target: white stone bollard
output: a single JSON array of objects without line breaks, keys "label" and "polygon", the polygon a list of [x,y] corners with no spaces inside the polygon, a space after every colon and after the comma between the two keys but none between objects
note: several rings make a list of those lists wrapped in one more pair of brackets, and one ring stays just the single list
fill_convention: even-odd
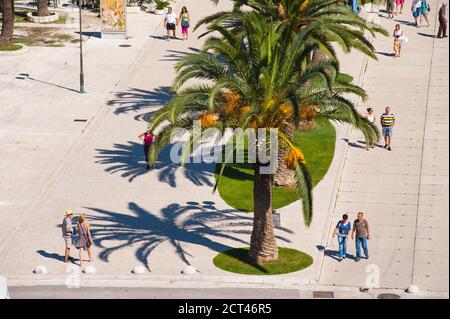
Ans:
[{"label": "white stone bollard", "polygon": [[406,291],[408,293],[416,295],[420,294],[420,290],[418,286],[413,284],[409,286]]},{"label": "white stone bollard", "polygon": [[90,265],[89,265],[85,267],[83,271],[83,273],[88,274],[95,274],[96,272],[96,268],[94,266]]},{"label": "white stone bollard", "polygon": [[0,276],[0,299],[7,299],[11,298],[9,296],[7,285],[7,279],[4,277]]},{"label": "white stone bollard", "polygon": [[187,275],[194,275],[198,273],[197,269],[195,267],[188,265],[184,267],[182,271],[182,274]]},{"label": "white stone bollard", "polygon": [[48,272],[47,268],[45,268],[47,267],[43,265],[40,265],[36,266],[33,272],[36,274],[47,274]]},{"label": "white stone bollard", "polygon": [[146,272],[146,268],[144,266],[140,265],[137,265],[133,268],[132,273],[135,274],[144,274]]}]

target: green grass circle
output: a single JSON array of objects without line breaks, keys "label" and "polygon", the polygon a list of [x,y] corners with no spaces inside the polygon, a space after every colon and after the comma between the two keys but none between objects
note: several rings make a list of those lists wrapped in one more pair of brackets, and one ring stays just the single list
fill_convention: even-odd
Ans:
[{"label": "green grass circle", "polygon": [[313,263],[313,259],[310,255],[294,249],[281,247],[279,249],[279,256],[278,260],[261,265],[253,264],[248,257],[249,247],[231,249],[223,252],[222,252],[216,256],[213,260],[214,265],[219,268],[226,271],[240,274],[251,275],[279,275],[298,271],[307,268]]},{"label": "green grass circle", "polygon": [[[296,132],[293,139],[294,144],[302,150],[305,156],[306,164],[311,175],[314,187],[324,178],[332,162],[334,156],[336,139],[336,133],[332,124],[328,120],[320,119],[316,119],[317,127],[312,129]],[[218,186],[218,190],[221,197],[227,204],[236,209],[249,212],[253,212],[253,169],[251,164],[229,164],[225,168]],[[279,209],[299,200],[299,197],[296,189],[283,187],[273,187],[273,209]]]},{"label": "green grass circle", "polygon": [[22,49],[23,46],[19,44],[12,44],[12,45],[5,47],[0,47],[0,51],[17,51],[21,49]]}]

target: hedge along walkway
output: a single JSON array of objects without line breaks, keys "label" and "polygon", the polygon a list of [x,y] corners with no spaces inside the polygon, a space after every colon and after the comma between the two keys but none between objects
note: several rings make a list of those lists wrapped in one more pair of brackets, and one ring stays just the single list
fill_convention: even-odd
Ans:
[{"label": "hedge along walkway", "polygon": [[[300,148],[304,153],[307,165],[312,177],[314,187],[320,182],[327,172],[334,156],[336,133],[334,128],[328,120],[317,120],[317,127],[306,131],[297,132],[294,137],[294,144]],[[253,170],[250,164],[234,164],[226,166],[218,188],[220,195],[225,202],[234,208],[249,212],[253,212]],[[281,187],[273,187],[273,208],[278,209],[286,206],[298,200],[297,189]]]}]

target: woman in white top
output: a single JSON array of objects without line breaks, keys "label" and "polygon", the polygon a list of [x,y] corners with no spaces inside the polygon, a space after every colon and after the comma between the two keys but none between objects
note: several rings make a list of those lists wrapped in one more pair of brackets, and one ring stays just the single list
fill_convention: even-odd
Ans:
[{"label": "woman in white top", "polygon": [[394,40],[394,51],[395,53],[394,58],[400,57],[401,49],[401,37],[405,36],[404,35],[403,31],[400,26],[400,24],[396,24],[393,34]]},{"label": "woman in white top", "polygon": [[[374,114],[373,108],[369,107],[368,109],[367,107],[367,112],[365,115],[365,117],[370,123],[375,124],[376,120],[376,116]],[[369,150],[369,148],[374,148],[373,141],[372,139],[366,138],[367,143],[366,150]]]}]

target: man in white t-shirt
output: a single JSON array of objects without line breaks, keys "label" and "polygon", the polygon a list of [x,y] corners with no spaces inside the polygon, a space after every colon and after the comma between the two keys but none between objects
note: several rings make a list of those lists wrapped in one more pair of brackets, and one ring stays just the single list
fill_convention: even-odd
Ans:
[{"label": "man in white t-shirt", "polygon": [[165,17],[164,22],[165,27],[166,25],[167,35],[167,40],[170,40],[170,35],[172,31],[173,37],[174,38],[176,38],[176,26],[177,16],[173,11],[172,7],[168,7],[168,11]]}]

